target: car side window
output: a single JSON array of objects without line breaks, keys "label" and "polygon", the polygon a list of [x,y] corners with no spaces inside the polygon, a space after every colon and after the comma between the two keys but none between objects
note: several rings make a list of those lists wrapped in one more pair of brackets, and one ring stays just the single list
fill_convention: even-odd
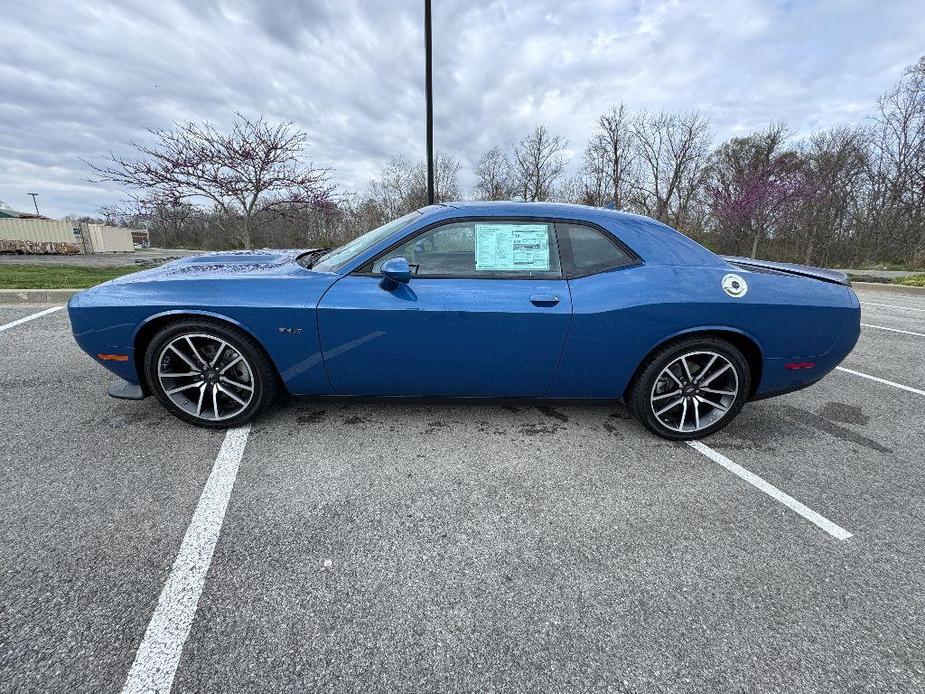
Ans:
[{"label": "car side window", "polygon": [[385,260],[397,257],[406,258],[413,273],[417,276],[455,278],[541,278],[562,276],[552,223],[547,222],[490,220],[490,219],[450,223],[429,230],[412,238],[376,259],[366,270],[378,275]]},{"label": "car side window", "polygon": [[585,225],[566,223],[559,225],[559,234],[560,244],[564,246],[563,253],[570,261],[569,276],[584,276],[635,264],[638,260],[602,231]]}]

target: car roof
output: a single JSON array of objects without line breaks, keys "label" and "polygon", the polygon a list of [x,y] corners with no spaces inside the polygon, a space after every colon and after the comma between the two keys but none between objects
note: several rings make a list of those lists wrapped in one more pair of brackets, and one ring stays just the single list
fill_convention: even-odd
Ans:
[{"label": "car roof", "polygon": [[447,201],[423,209],[442,208],[452,208],[468,214],[478,215],[483,214],[519,216],[547,216],[553,218],[592,220],[604,218],[614,220],[643,220],[656,224],[661,224],[657,220],[631,213],[605,208],[576,204],[547,202],[498,201]]}]

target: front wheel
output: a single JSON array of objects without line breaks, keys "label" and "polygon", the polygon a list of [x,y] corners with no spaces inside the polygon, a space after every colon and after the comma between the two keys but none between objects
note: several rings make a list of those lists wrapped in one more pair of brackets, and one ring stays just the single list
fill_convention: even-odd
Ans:
[{"label": "front wheel", "polygon": [[155,335],[146,353],[145,366],[147,381],[156,398],[176,417],[196,425],[213,428],[225,428],[237,426],[252,420],[272,403],[276,394],[276,380],[271,364],[261,348],[251,337],[236,329],[217,322],[205,320],[184,320],[170,324]]},{"label": "front wheel", "polygon": [[677,440],[687,440],[705,437],[726,426],[739,412],[747,399],[751,383],[748,363],[741,351],[731,344],[718,338],[687,338],[669,345],[654,353],[646,362],[627,393],[627,404],[639,420],[652,432],[662,437]]}]

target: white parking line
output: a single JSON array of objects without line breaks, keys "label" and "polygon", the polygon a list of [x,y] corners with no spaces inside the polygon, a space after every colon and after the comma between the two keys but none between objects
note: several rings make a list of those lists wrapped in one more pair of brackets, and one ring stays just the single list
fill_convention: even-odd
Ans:
[{"label": "white parking line", "polygon": [[35,313],[2,325],[0,325],[0,332],[7,330],[22,324],[60,310],[64,308],[64,306],[57,306]]},{"label": "white parking line", "polygon": [[860,303],[863,305],[868,305],[875,306],[901,309],[914,311],[921,312],[925,312],[925,309],[921,308],[917,308],[906,306],[888,304],[873,302],[861,301]]},{"label": "white parking line", "polygon": [[819,514],[758,476],[735,463],[713,449],[698,441],[687,441],[688,445],[744,480],[805,518],[827,532],[838,540],[848,540],[852,534]]},{"label": "white parking line", "polygon": [[921,333],[917,332],[898,329],[893,328],[889,327],[870,324],[860,323],[861,326],[899,333],[922,337],[925,337],[925,333]]},{"label": "white parking line", "polygon": [[904,390],[925,396],[925,390],[923,390],[891,381],[868,374],[839,366],[835,369],[848,373],[877,382],[895,387]]},{"label": "white parking line", "polygon": [[250,424],[227,432],[180,548],[134,660],[121,694],[169,694],[183,649],[193,621],[207,572],[209,568],[250,430]]}]

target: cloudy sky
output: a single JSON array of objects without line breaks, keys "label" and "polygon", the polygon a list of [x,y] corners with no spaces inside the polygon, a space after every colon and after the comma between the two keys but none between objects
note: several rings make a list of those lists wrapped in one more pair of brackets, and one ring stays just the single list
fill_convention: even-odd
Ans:
[{"label": "cloudy sky", "polygon": [[[145,128],[163,128],[178,120],[207,120],[226,125],[236,110],[294,122],[311,133],[313,162],[333,169],[336,180],[349,190],[359,190],[392,154],[423,157],[422,0],[210,0],[34,1],[0,0],[0,200],[22,211],[32,206],[26,192],[37,191],[44,215],[89,214],[123,197],[123,191],[87,182],[90,175],[80,159],[98,161],[110,150],[126,152],[128,142],[145,138]],[[878,96],[925,52],[925,17],[921,0],[724,0],[686,1],[608,0],[434,0],[436,147],[460,159],[464,184],[471,184],[471,169],[481,152],[496,144],[508,145],[540,121],[569,140],[572,153],[580,152],[598,114],[621,99],[634,108],[700,109],[710,117],[716,140],[762,127],[771,120],[784,119],[797,134],[866,118]]]}]

